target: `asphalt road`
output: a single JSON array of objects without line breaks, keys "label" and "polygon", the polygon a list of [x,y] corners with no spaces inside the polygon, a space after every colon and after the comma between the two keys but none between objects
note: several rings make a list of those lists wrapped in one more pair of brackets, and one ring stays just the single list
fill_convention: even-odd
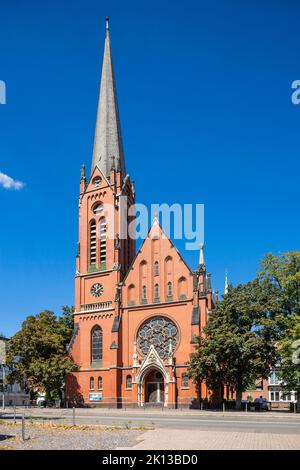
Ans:
[{"label": "asphalt road", "polygon": [[[291,434],[299,434],[300,439],[300,415],[282,415],[273,413],[237,414],[232,413],[224,414],[222,412],[210,414],[194,413],[186,413],[178,411],[173,412],[141,411],[110,411],[75,409],[75,421],[77,425],[99,425],[141,427],[154,428],[198,430],[219,431],[227,432],[232,431],[260,433]],[[73,420],[73,410],[33,410],[29,409],[25,412],[27,419],[33,418],[38,421],[47,420],[58,423],[72,424]],[[7,414],[9,410],[1,418],[6,418],[11,420],[13,414]],[[20,418],[19,411],[16,418]]]}]

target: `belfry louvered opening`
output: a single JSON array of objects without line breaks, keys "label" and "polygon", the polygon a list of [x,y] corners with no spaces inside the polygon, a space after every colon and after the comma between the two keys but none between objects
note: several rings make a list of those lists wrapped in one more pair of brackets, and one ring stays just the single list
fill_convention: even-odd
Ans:
[{"label": "belfry louvered opening", "polygon": [[104,218],[103,217],[100,221],[100,264],[106,263],[106,240],[107,230],[106,219]]},{"label": "belfry louvered opening", "polygon": [[94,221],[93,220],[90,224],[90,265],[96,265],[97,255],[97,245],[96,226],[96,222]]}]

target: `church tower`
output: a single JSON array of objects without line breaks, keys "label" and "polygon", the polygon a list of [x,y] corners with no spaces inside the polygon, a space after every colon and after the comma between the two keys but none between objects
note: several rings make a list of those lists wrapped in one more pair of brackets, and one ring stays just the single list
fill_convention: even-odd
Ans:
[{"label": "church tower", "polygon": [[74,331],[68,349],[69,355],[79,367],[78,371],[68,374],[66,381],[66,401],[73,403],[83,402],[91,406],[129,406],[200,407],[201,400],[210,398],[205,384],[193,384],[189,378],[187,364],[214,306],[210,275],[206,270],[202,244],[198,267],[194,272],[190,269],[159,223],[159,215],[155,216],[147,235],[136,254],[135,238],[128,234],[135,234],[135,213],[128,210],[134,208],[135,198],[134,187],[126,171],[117,98],[116,85],[112,60],[109,27],[107,18],[103,60],[91,170],[88,176],[84,166],[81,170],[79,197],[79,235],[76,261]]},{"label": "church tower", "polygon": [[[120,324],[121,282],[135,254],[135,240],[128,238],[128,223],[134,223],[134,217],[127,216],[128,209],[134,202],[134,187],[126,173],[115,80],[112,59],[108,18],[107,19],[99,99],[95,132],[91,174],[87,177],[84,165],[81,170],[79,205],[79,231],[78,250],[76,260],[74,332],[69,351],[74,360],[80,367],[80,382],[101,395],[103,375],[108,374],[110,397],[113,401],[119,396],[117,370],[121,359],[120,350]],[[93,371],[102,370],[99,383],[88,384]]]}]

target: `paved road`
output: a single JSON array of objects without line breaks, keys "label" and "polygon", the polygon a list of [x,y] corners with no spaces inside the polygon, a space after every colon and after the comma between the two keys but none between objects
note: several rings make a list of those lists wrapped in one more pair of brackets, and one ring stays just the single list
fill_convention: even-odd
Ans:
[{"label": "paved road", "polygon": [[[230,432],[231,431],[254,433],[293,434],[300,434],[300,415],[267,413],[244,414],[240,413],[236,414],[231,412],[226,413],[184,412],[176,411],[172,412],[168,411],[155,412],[147,411],[125,411],[85,409],[76,409],[75,413],[76,419],[76,424],[81,425],[85,424],[104,425],[140,426],[153,428],[185,430],[214,431]],[[44,410],[30,409],[26,411],[26,416],[41,419],[45,419],[57,422],[62,422],[66,424],[72,424],[72,410]]]}]

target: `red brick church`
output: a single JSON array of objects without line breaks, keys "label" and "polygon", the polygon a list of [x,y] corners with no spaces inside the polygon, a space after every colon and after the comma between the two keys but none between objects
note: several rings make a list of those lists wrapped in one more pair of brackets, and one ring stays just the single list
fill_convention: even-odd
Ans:
[{"label": "red brick church", "polygon": [[197,387],[188,379],[186,364],[194,348],[196,338],[205,325],[213,304],[210,276],[206,271],[202,246],[198,270],[192,272],[168,237],[164,233],[156,217],[138,252],[133,238],[120,236],[125,218],[128,223],[134,223],[134,216],[127,216],[125,211],[121,210],[121,196],[127,197],[128,206],[134,204],[135,198],[134,184],[126,173],[108,25],[107,21],[99,100],[96,124],[91,174],[87,179],[84,167],[81,172],[79,206],[79,238],[76,262],[74,332],[69,348],[69,354],[81,369],[67,377],[66,398],[68,402],[81,401],[88,405],[133,406],[161,405],[166,407],[197,406],[208,394],[205,385]]}]

